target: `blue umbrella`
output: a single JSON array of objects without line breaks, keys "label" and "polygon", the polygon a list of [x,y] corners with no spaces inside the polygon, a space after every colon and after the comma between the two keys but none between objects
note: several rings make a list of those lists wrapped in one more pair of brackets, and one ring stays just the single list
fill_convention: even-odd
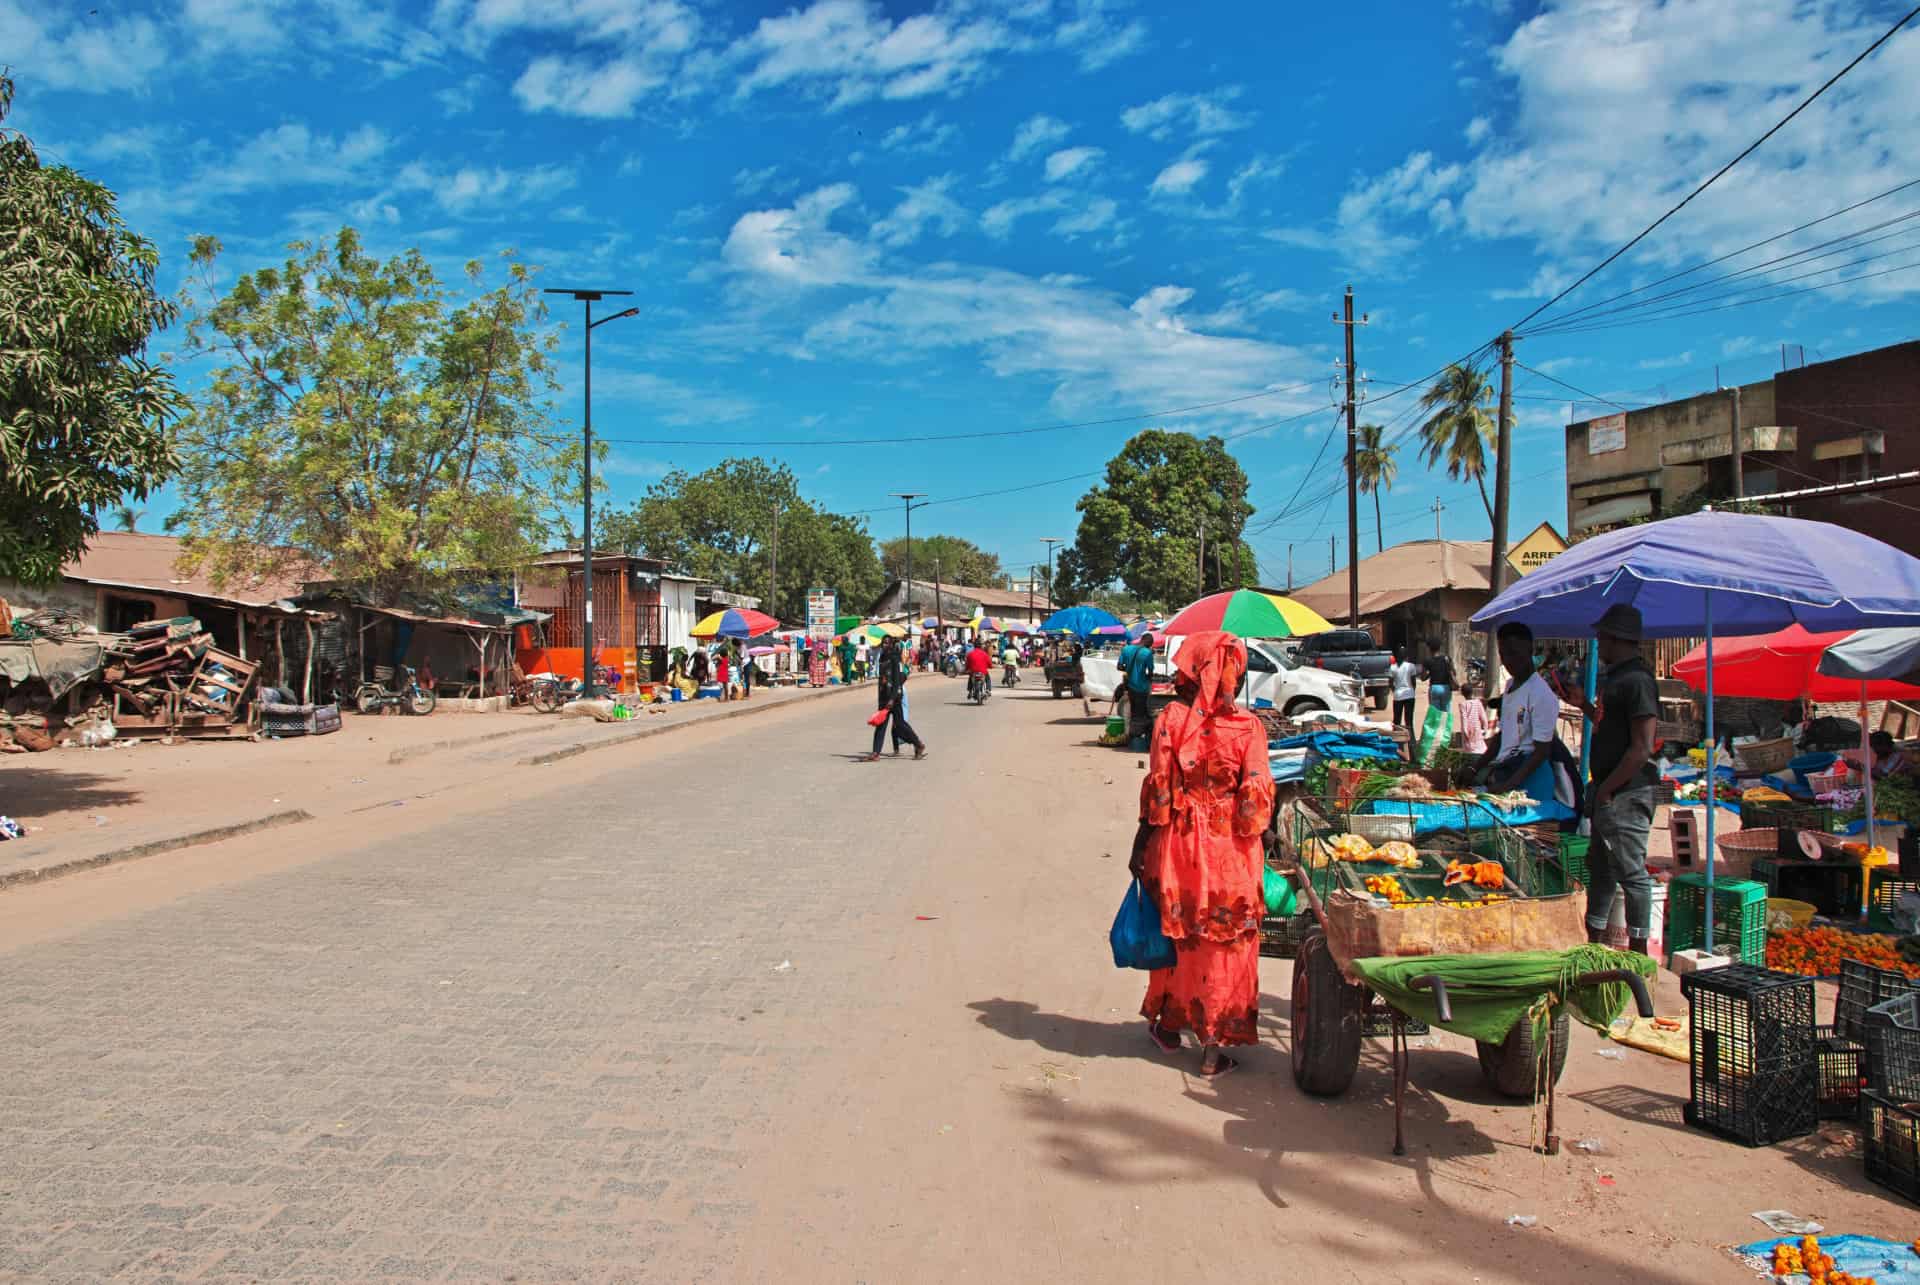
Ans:
[{"label": "blue umbrella", "polygon": [[1061,631],[1073,633],[1083,639],[1091,637],[1094,631],[1103,626],[1114,626],[1122,623],[1114,615],[1096,607],[1076,606],[1057,611],[1043,622],[1041,628],[1048,632]]},{"label": "blue umbrella", "polygon": [[[1491,631],[1510,621],[1524,622],[1540,637],[1588,638],[1607,607],[1624,603],[1640,610],[1646,637],[1706,637],[1707,743],[1715,744],[1713,713],[1713,642],[1715,633],[1738,635],[1770,633],[1797,622],[1811,632],[1920,624],[1920,560],[1859,532],[1818,521],[1707,511],[1619,530],[1582,542],[1516,583],[1471,617],[1473,626]],[[1715,842],[1714,771],[1707,771],[1706,948],[1713,948],[1713,885]]]}]

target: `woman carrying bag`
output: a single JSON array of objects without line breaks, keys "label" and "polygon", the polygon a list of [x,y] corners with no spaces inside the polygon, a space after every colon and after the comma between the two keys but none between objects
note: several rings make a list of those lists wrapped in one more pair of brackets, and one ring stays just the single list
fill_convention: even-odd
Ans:
[{"label": "woman carrying bag", "polygon": [[1256,1043],[1259,984],[1258,930],[1263,912],[1263,836],[1272,814],[1273,788],[1265,727],[1233,701],[1248,662],[1245,645],[1221,631],[1190,635],[1174,660],[1176,701],[1161,712],[1154,726],[1148,775],[1142,787],[1140,821],[1130,866],[1177,952],[1171,967],[1153,969],[1142,1009],[1151,1037],[1164,1052],[1178,1051],[1183,1031],[1191,1031],[1203,1048],[1200,1074],[1211,1076],[1231,1071],[1237,1063],[1221,1051],[1224,1046]]},{"label": "woman carrying bag", "polygon": [[872,749],[863,761],[878,762],[890,721],[896,745],[902,741],[914,746],[915,761],[927,757],[927,746],[907,721],[904,707],[905,689],[905,671],[898,639],[889,637],[882,646],[879,662],[878,710],[869,720],[873,733]]}]

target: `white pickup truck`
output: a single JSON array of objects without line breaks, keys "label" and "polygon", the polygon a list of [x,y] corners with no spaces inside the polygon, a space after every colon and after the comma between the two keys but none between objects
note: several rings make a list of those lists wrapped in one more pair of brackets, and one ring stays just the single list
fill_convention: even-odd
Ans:
[{"label": "white pickup truck", "polygon": [[[1298,665],[1275,641],[1247,640],[1249,667],[1239,694],[1242,703],[1252,705],[1264,701],[1292,718],[1324,710],[1356,718],[1361,716],[1363,688],[1360,682],[1336,671]],[[1085,696],[1092,702],[1110,702],[1124,684],[1115,652],[1087,653],[1082,660]],[[1177,653],[1181,639],[1173,638],[1169,655],[1156,656],[1156,677],[1169,678],[1171,656]]]}]

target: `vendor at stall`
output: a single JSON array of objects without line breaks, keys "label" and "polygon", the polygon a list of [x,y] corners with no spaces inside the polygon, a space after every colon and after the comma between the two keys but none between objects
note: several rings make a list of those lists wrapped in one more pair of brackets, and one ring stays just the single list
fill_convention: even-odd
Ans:
[{"label": "vendor at stall", "polygon": [[1491,793],[1523,792],[1538,803],[1543,813],[1553,818],[1577,816],[1577,793],[1555,745],[1560,700],[1536,667],[1533,634],[1527,625],[1511,621],[1499,627],[1496,642],[1502,664],[1512,676],[1499,705],[1499,732],[1471,770],[1471,778]]}]

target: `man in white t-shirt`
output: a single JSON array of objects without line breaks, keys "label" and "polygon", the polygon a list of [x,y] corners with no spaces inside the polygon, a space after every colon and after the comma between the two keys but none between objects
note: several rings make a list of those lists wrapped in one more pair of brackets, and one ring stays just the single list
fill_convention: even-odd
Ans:
[{"label": "man in white t-shirt", "polygon": [[[1534,666],[1532,632],[1526,625],[1510,621],[1499,629],[1496,640],[1502,664],[1512,677],[1500,703],[1499,733],[1475,766],[1474,777],[1493,792],[1521,789],[1550,758],[1557,729],[1560,700]],[[1554,802],[1551,796],[1540,802]]]},{"label": "man in white t-shirt", "polygon": [[1395,724],[1406,728],[1410,733],[1414,731],[1414,714],[1416,699],[1416,685],[1419,669],[1408,657],[1404,648],[1394,650],[1394,660],[1389,670],[1392,687],[1393,709],[1393,720]]}]

